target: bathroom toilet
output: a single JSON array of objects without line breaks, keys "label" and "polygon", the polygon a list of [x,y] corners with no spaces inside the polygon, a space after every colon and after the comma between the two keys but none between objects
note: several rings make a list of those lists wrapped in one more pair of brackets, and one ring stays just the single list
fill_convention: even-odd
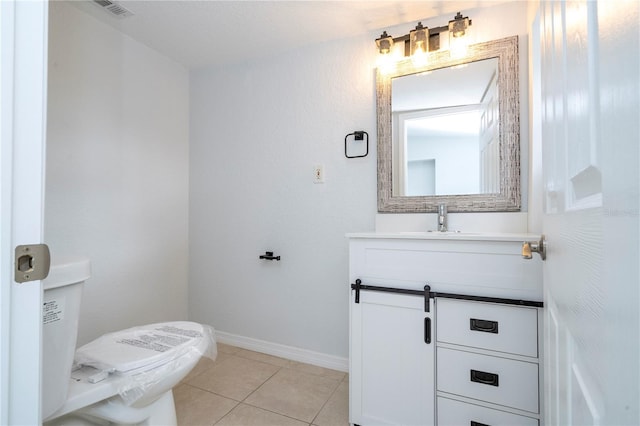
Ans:
[{"label": "bathroom toilet", "polygon": [[211,327],[193,322],[180,321],[152,324],[106,334],[75,350],[81,294],[84,281],[90,276],[90,261],[82,258],[57,258],[44,285],[43,320],[43,370],[42,417],[46,425],[119,424],[177,425],[172,390],[192,369],[203,355],[215,358],[215,341]]}]

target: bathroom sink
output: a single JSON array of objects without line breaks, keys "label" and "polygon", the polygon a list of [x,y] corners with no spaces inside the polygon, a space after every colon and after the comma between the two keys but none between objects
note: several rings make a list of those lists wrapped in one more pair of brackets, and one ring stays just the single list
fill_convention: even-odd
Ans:
[{"label": "bathroom sink", "polygon": [[428,230],[427,233],[441,234],[444,235],[455,235],[459,234],[466,235],[480,235],[480,233],[472,232],[452,231],[444,231]]},{"label": "bathroom sink", "polygon": [[403,234],[409,236],[413,235],[418,236],[433,236],[431,237],[440,236],[472,236],[483,235],[482,233],[474,232],[450,231],[443,231],[429,230],[427,231],[408,231],[398,232],[398,234]]}]

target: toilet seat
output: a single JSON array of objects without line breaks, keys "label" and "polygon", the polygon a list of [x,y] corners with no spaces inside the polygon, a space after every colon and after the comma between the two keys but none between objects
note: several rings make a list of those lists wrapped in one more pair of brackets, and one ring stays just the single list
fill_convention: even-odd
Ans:
[{"label": "toilet seat", "polygon": [[[105,403],[110,406],[110,411],[127,411],[136,406],[143,405],[163,396],[166,391],[158,392],[158,389],[170,389],[184,377],[203,355],[215,358],[215,342],[212,328],[201,324],[185,321],[179,321],[145,325],[107,334],[81,347],[76,351],[75,362],[78,369],[72,372],[66,401],[57,411],[45,420],[52,420],[73,412],[87,412],[98,409]],[[133,387],[136,399],[130,400],[128,393]],[[143,407],[140,416],[147,415]],[[105,380],[94,380],[97,376]]]},{"label": "toilet seat", "polygon": [[204,327],[200,324],[186,321],[177,321],[145,325],[107,334],[77,349],[75,356],[75,363],[80,366],[88,366],[111,373],[128,376],[155,368],[177,358],[196,351],[199,358],[203,351],[198,349],[202,341],[206,339]]}]

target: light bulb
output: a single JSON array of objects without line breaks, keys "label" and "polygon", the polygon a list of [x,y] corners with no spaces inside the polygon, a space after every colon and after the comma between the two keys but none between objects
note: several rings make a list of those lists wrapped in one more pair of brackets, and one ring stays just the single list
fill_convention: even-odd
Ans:
[{"label": "light bulb", "polygon": [[450,42],[449,51],[451,59],[458,59],[462,58],[466,56],[468,52],[468,37],[450,37]]},{"label": "light bulb", "polygon": [[393,53],[388,53],[386,54],[379,54],[376,60],[376,65],[379,71],[383,74],[389,74],[393,72],[396,68],[396,62]]},{"label": "light bulb", "polygon": [[428,53],[420,49],[419,49],[415,51],[411,57],[412,62],[415,67],[422,67],[427,65],[428,63]]}]

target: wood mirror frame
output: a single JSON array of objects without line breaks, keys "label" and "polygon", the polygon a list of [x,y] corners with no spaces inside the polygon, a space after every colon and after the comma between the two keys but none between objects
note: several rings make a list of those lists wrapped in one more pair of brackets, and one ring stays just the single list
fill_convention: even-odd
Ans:
[{"label": "wood mirror frame", "polygon": [[[410,58],[399,61],[392,72],[383,73],[379,68],[376,72],[378,173],[378,213],[423,213],[436,212],[439,204],[445,203],[449,212],[521,211],[520,164],[520,130],[519,67],[518,36],[513,36],[497,40],[471,45],[466,56],[458,59],[451,59],[448,51],[440,51],[430,54],[430,62],[427,66],[416,67]],[[490,58],[498,58],[498,111],[500,168],[500,191],[496,193],[453,195],[393,196],[392,168],[393,160],[391,107],[392,97],[392,78],[464,64]]]}]

